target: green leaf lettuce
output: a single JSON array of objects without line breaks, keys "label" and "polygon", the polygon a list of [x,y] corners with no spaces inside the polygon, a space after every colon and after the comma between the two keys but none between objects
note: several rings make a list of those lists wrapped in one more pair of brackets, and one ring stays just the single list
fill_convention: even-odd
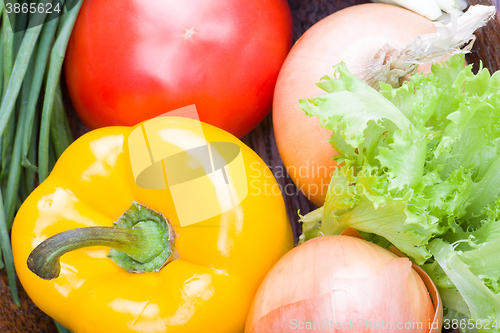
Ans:
[{"label": "green leaf lettuce", "polygon": [[331,144],[341,154],[336,157],[339,166],[333,175],[323,207],[302,217],[303,227],[302,241],[319,236],[339,234],[348,227],[382,237],[426,269],[439,288],[450,317],[470,317],[477,320],[500,318],[500,233],[500,73],[491,74],[483,67],[474,75],[471,66],[465,66],[464,55],[454,55],[446,63],[433,65],[431,74],[415,74],[398,89],[382,83],[380,91],[376,91],[350,73],[343,64],[336,65],[333,77],[324,76],[318,85],[327,93],[314,99],[300,100],[300,105],[307,115],[318,117],[323,127],[332,131]]}]

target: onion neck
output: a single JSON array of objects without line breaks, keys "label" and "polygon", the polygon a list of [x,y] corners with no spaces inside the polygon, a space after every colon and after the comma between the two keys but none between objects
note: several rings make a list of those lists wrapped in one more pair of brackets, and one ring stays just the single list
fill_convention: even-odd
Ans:
[{"label": "onion neck", "polygon": [[128,272],[157,272],[168,263],[178,258],[175,246],[175,234],[173,228],[163,215],[143,205],[134,202],[130,208],[110,227],[88,227],[69,230],[55,235],[42,242],[32,251],[27,260],[28,268],[41,278],[49,280],[58,277],[60,273],[60,257],[65,253],[82,248],[92,246],[106,246],[111,248],[107,257]]},{"label": "onion neck", "polygon": [[392,45],[386,44],[375,56],[358,76],[365,82],[376,90],[380,90],[380,81],[390,85],[394,88],[398,88],[402,83],[405,76],[414,73],[419,65],[424,64],[432,64],[442,60],[454,54],[461,53],[468,53],[472,47],[475,37],[473,34],[475,30],[485,25],[496,13],[495,6],[487,6],[477,5],[471,7],[460,17],[457,12],[452,14],[452,22],[446,24],[439,22],[434,23],[437,29],[437,33],[418,36],[410,43],[403,48],[399,49]]}]

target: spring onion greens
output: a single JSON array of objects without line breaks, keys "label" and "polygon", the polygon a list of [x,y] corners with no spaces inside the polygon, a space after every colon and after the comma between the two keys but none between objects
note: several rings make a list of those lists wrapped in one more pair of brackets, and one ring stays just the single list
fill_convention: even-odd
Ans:
[{"label": "spring onion greens", "polygon": [[0,12],[2,21],[0,27],[0,90],[2,97],[0,103],[0,150],[1,154],[0,191],[0,241],[3,257],[0,266],[5,265],[14,302],[19,305],[16,287],[16,280],[9,234],[17,209],[39,182],[44,180],[56,160],[73,140],[69,127],[63,102],[60,81],[61,69],[69,37],[81,5],[83,1],[77,0],[62,1],[64,14],[43,24],[30,27],[29,22],[43,22],[45,17],[21,15],[8,15],[4,7],[4,2],[0,0]]},{"label": "spring onion greens", "polygon": [[72,332],[68,330],[63,326],[56,321],[54,321],[57,329],[59,333],[70,333]]},{"label": "spring onion greens", "polygon": [[[49,172],[49,161],[43,158],[49,153],[49,142],[51,118],[54,105],[54,101],[66,50],[72,30],[76,20],[78,13],[83,1],[79,1],[75,7],[65,16],[61,19],[61,26],[51,52],[48,75],[43,106],[40,135],[38,150],[38,157],[39,163],[38,170],[39,182],[45,180]],[[60,135],[57,132],[53,135]]]}]

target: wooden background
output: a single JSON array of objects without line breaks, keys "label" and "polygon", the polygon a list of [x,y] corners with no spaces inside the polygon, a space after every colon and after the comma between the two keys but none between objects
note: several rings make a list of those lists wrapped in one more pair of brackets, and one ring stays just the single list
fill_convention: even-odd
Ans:
[{"label": "wooden background", "polygon": [[[3,269],[0,275],[0,333],[56,333],[57,331],[51,319],[40,311],[29,299],[19,283],[20,295],[22,302],[21,308],[17,308],[11,301],[10,292],[7,285],[5,272]],[[312,25],[328,15],[349,6],[371,2],[363,0],[358,1],[352,0],[289,0],[294,24],[293,30],[294,42]],[[468,55],[467,60],[477,66],[480,60],[492,72],[500,69],[500,21],[498,17],[476,33],[477,38],[472,53]],[[272,170],[279,170],[283,165],[278,153],[274,137],[271,114],[258,127],[242,140],[257,152]],[[306,213],[316,208],[301,194],[284,196],[295,237],[299,235],[300,227],[297,221],[297,210]],[[75,136],[80,136],[88,130],[79,120],[70,104],[70,100],[66,100],[71,126]],[[470,0],[469,4],[495,5],[500,11],[499,0]],[[290,178],[277,178],[282,189],[286,186],[293,186]]]}]

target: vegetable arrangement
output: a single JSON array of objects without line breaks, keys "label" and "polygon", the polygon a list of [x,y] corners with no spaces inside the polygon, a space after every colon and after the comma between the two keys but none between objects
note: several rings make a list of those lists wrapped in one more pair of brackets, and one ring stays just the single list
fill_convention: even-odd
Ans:
[{"label": "vegetable arrangement", "polygon": [[[77,140],[62,154],[50,176],[28,197],[17,214],[12,233],[14,258],[19,278],[30,297],[44,311],[73,332],[195,332],[208,331],[220,333],[242,331],[251,300],[261,280],[274,263],[293,246],[293,237],[281,194],[257,195],[250,193],[242,203],[227,211],[192,225],[183,226],[174,203],[172,180],[168,178],[169,187],[153,190],[138,186],[130,165],[130,135],[134,129],[127,127],[107,127],[89,132]],[[201,139],[195,130],[199,122],[187,118],[161,117],[145,122],[149,142],[165,145],[159,150],[185,142]],[[208,142],[232,143],[239,147],[246,170],[254,170],[253,174],[247,171],[247,180],[253,187],[262,189],[266,184],[275,184],[275,180],[264,162],[251,150],[232,135],[218,128],[202,123],[203,133]],[[203,156],[191,155],[186,165],[204,165]],[[229,198],[217,194],[217,204],[224,206],[232,203]],[[233,173],[226,173],[231,187],[241,181]],[[43,241],[56,234],[57,239],[44,244],[30,256],[34,248]],[[201,203],[194,199],[190,204],[191,210],[201,209]],[[126,271],[144,271],[153,264],[152,273],[130,273]],[[109,228],[117,218],[120,229]],[[109,255],[113,261],[106,257],[107,248],[101,246],[113,247]],[[209,183],[205,188],[197,188],[200,193],[211,189]],[[71,234],[60,234],[69,229]],[[126,226],[134,228],[122,231]],[[160,225],[164,232],[158,233]],[[133,201],[140,202],[130,207]]]},{"label": "vegetable arrangement", "polygon": [[[2,173],[7,193],[19,193],[17,201],[25,200],[15,219],[11,237],[19,279],[38,307],[75,332],[293,332],[319,320],[327,319],[330,332],[345,320],[397,324],[422,323],[406,332],[440,332],[443,312],[436,284],[445,305],[445,320],[473,320],[472,332],[490,331],[493,322],[500,322],[499,268],[494,257],[499,245],[497,233],[500,178],[497,177],[500,79],[485,69],[474,75],[462,55],[455,55],[442,65],[433,65],[430,75],[412,75],[404,84],[403,78],[417,71],[430,72],[431,68],[422,64],[469,51],[474,30],[494,15],[494,10],[476,6],[459,18],[453,16],[450,25],[430,24],[428,20],[397,7],[376,4],[352,7],[320,22],[296,43],[280,73],[274,100],[274,120],[278,145],[285,164],[298,168],[291,176],[300,185],[303,182],[321,186],[325,193],[308,194],[313,201],[325,206],[304,216],[301,245],[281,257],[294,246],[281,193],[266,190],[278,185],[264,162],[229,132],[201,123],[209,142],[234,144],[241,152],[247,174],[224,173],[228,190],[245,181],[259,194],[251,193],[235,203],[234,198],[220,196],[220,188],[210,198],[211,208],[233,207],[203,219],[197,225],[185,225],[167,169],[175,167],[161,159],[161,168],[152,168],[164,177],[160,187],[155,179],[141,178],[149,186],[139,186],[129,140],[138,132],[154,127],[158,142],[186,150],[186,144],[199,141],[195,127],[199,122],[184,118],[154,118],[135,127],[107,127],[87,133],[66,149],[71,141],[58,80],[67,43],[81,3],[83,7],[72,34],[65,69],[72,100],[82,118],[90,127],[134,123],[194,102],[200,106],[201,118],[240,136],[252,129],[268,111],[276,74],[291,43],[290,12],[286,1],[265,2],[204,1],[200,15],[194,15],[185,3],[80,1],[79,5],[58,21],[52,21],[9,40],[8,27],[2,26],[3,46],[12,44],[15,63],[1,99]],[[9,221],[17,208],[16,196],[4,196],[6,225],[0,228],[3,249],[12,284],[14,280],[8,239]],[[184,215],[203,212],[200,196],[214,190],[212,183],[193,190],[183,199]],[[334,173],[301,176],[304,162],[333,168]],[[190,160],[185,170],[206,170],[198,153],[182,155]],[[155,152],[146,135],[140,162],[154,161]],[[410,28],[395,30],[393,23],[370,21],[376,17],[394,17]],[[332,63],[347,60],[335,67],[333,77],[324,77],[318,88],[310,83],[327,73]],[[360,39],[359,31],[348,29],[356,20],[371,28]],[[10,48],[3,60],[8,73]],[[228,17],[221,16],[220,8],[230,8]],[[352,233],[357,228],[369,242]],[[51,60],[45,68],[53,40]],[[37,181],[43,182],[28,196]],[[353,44],[339,51],[339,45]]]}]

